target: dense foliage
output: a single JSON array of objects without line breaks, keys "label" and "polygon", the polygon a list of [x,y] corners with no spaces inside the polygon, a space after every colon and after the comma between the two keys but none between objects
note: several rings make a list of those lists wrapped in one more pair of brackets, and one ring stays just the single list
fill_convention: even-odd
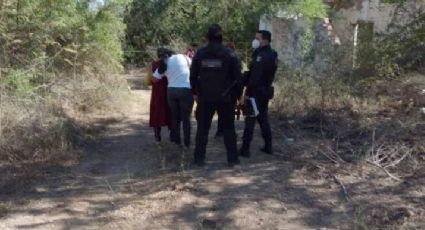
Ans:
[{"label": "dense foliage", "polygon": [[3,73],[7,79],[8,73],[15,73],[17,69],[25,69],[34,84],[44,84],[50,81],[46,76],[56,73],[62,73],[76,70],[81,71],[95,68],[110,71],[115,71],[121,67],[121,39],[124,27],[112,4],[101,6],[95,8],[91,1],[62,0],[58,1],[48,0],[1,0],[0,5],[0,42],[1,46],[0,55],[0,65],[3,69]]},{"label": "dense foliage", "polygon": [[[411,14],[407,23],[399,23],[402,21],[407,19],[401,18],[396,14],[389,28],[390,30],[389,34],[382,35],[378,40],[377,48],[381,57],[386,57],[382,60],[392,63],[396,63],[400,67],[406,69],[415,70],[420,69],[425,70],[425,64],[425,11],[414,11],[409,14]],[[405,11],[403,4],[398,7],[399,12]]]},{"label": "dense foliage", "polygon": [[111,104],[124,84],[114,74],[122,69],[122,40],[124,32],[122,17],[125,2],[120,0],[99,1],[95,0],[0,0],[0,161],[7,160],[12,162],[30,160],[46,160],[68,149],[75,126],[70,125],[78,113],[92,109],[99,109]]},{"label": "dense foliage", "polygon": [[203,43],[204,35],[207,27],[212,23],[218,23],[222,25],[225,33],[225,40],[231,42],[236,43],[238,48],[246,47],[252,38],[254,32],[258,27],[259,19],[263,16],[270,15],[280,10],[285,9],[284,6],[290,6],[286,9],[291,13],[301,13],[308,17],[316,17],[324,13],[326,10],[321,0],[304,0],[300,1],[282,0],[265,1],[243,0],[221,0],[217,1],[197,0],[171,0],[163,1],[141,0],[134,0],[127,10],[125,21],[127,25],[127,57],[131,60],[141,62],[147,57],[146,48],[152,45],[167,45],[173,41],[178,40],[188,43]]}]

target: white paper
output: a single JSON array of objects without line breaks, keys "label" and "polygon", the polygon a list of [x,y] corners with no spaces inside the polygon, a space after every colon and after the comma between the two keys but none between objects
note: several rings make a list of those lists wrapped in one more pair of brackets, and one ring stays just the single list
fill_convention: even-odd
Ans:
[{"label": "white paper", "polygon": [[256,103],[255,98],[251,97],[248,99],[250,99],[252,106],[252,107],[254,111],[254,117],[257,117],[259,115],[259,111],[257,106]]}]

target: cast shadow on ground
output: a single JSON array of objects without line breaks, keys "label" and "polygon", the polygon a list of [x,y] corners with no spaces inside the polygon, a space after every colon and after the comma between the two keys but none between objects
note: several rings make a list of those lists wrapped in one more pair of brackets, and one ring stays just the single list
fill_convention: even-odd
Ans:
[{"label": "cast shadow on ground", "polygon": [[[225,155],[222,141],[210,138],[207,160],[208,165],[204,168],[191,167],[192,152],[167,144],[153,143],[151,130],[142,122],[130,121],[100,139],[85,149],[86,160],[80,165],[69,168],[45,168],[44,179],[23,186],[0,196],[0,201],[12,203],[14,208],[8,210],[5,217],[27,213],[34,217],[52,214],[57,216],[56,220],[32,224],[21,224],[14,227],[21,229],[30,229],[53,225],[63,230],[94,227],[121,221],[111,214],[151,195],[163,191],[175,191],[188,194],[196,199],[207,199],[206,205],[200,205],[190,203],[168,212],[152,216],[150,222],[157,222],[160,228],[175,229],[179,226],[183,228],[216,229],[230,228],[237,229],[245,217],[249,223],[266,222],[271,226],[284,229],[285,225],[292,222],[302,223],[304,227],[315,229],[320,228],[333,228],[347,225],[355,214],[353,210],[344,211],[324,201],[341,195],[337,190],[328,194],[316,193],[317,185],[302,184],[294,180],[294,174],[306,166],[299,159],[296,164],[281,157],[291,151],[283,148],[273,156],[264,155],[254,150],[251,159],[242,159],[241,168],[229,169],[225,163]],[[53,204],[45,208],[25,209],[27,203],[48,200]],[[365,200],[359,201],[355,205],[367,205],[371,207],[386,206]],[[414,199],[412,202],[423,204],[423,200]],[[237,216],[240,211],[250,216]],[[241,136],[240,122],[237,135]],[[215,189],[210,188],[211,183],[215,184]],[[249,220],[258,216],[259,220]],[[182,153],[186,157],[181,161]],[[302,215],[293,215],[299,211]],[[259,146],[259,141],[253,145]],[[400,192],[407,188],[400,188]],[[161,221],[168,218],[168,222]]]}]

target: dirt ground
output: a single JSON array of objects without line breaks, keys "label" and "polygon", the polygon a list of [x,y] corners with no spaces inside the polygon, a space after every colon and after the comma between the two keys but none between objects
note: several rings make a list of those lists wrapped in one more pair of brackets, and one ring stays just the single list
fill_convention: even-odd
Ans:
[{"label": "dirt ground", "polygon": [[[241,167],[227,168],[223,140],[213,138],[214,130],[209,133],[211,137],[207,152],[207,167],[198,168],[191,165],[192,149],[184,150],[165,142],[159,145],[153,141],[153,134],[147,123],[148,119],[150,91],[133,87],[130,106],[119,116],[104,114],[98,117],[95,125],[103,133],[95,142],[85,145],[81,163],[66,167],[44,167],[40,178],[23,182],[16,186],[2,186],[0,196],[0,229],[38,229],[42,230],[95,229],[278,229],[425,229],[425,170],[419,170],[401,182],[393,180],[378,168],[365,164],[337,165],[324,159],[314,161],[297,154],[296,148],[291,147],[292,143],[285,142],[287,132],[279,126],[277,120],[272,120],[276,149],[275,155],[265,155],[256,150],[262,145],[259,131],[252,146],[252,157],[248,159],[242,158]],[[243,122],[237,121],[238,140],[242,135]]]}]

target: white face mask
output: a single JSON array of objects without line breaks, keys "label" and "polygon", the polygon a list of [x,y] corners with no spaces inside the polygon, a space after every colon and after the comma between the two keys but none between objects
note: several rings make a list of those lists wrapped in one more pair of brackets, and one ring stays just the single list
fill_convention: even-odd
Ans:
[{"label": "white face mask", "polygon": [[254,49],[258,49],[260,46],[260,41],[258,39],[254,39],[252,42],[252,48]]}]

